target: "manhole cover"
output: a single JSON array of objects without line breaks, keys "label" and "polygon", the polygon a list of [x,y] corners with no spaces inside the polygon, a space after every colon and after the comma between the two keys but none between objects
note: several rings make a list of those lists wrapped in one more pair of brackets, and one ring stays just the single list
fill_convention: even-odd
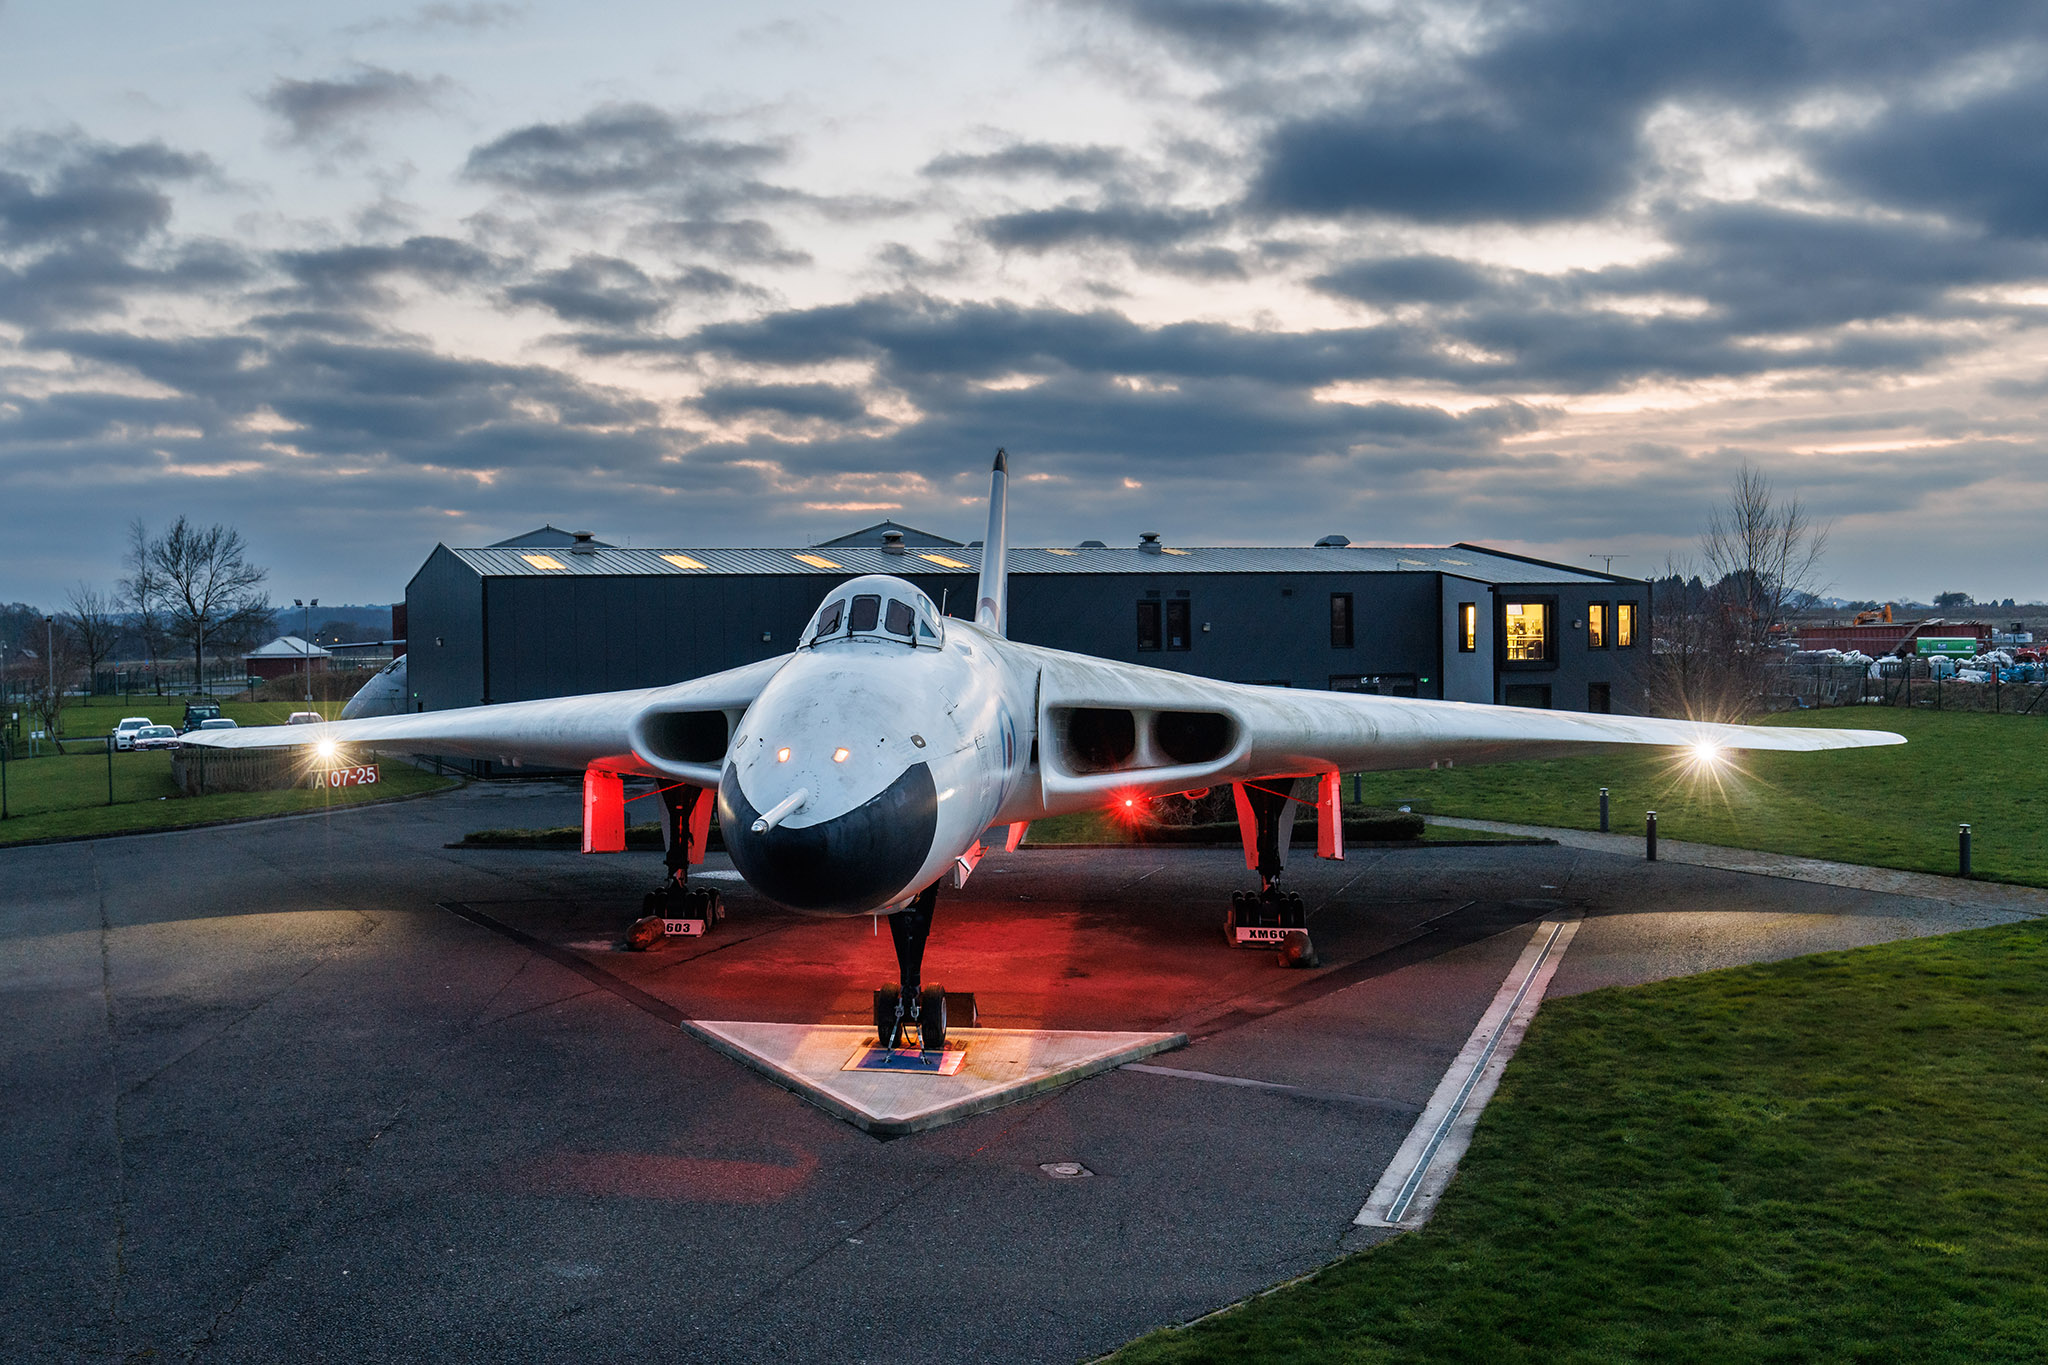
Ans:
[{"label": "manhole cover", "polygon": [[1075,1179],[1092,1177],[1094,1173],[1079,1162],[1061,1161],[1040,1164],[1039,1169],[1050,1177],[1056,1179]]}]

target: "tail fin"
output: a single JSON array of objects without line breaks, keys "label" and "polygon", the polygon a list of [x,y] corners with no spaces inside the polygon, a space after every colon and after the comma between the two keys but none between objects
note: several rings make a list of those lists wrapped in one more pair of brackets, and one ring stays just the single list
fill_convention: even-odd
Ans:
[{"label": "tail fin", "polygon": [[988,528],[983,545],[977,594],[976,623],[999,635],[1006,634],[1007,611],[1006,551],[1007,547],[1006,512],[1007,458],[1000,448],[995,455],[990,493]]}]

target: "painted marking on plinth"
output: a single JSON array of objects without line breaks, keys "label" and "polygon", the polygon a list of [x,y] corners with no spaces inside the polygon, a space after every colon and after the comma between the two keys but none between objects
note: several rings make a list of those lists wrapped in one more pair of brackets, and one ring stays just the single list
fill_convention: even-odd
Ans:
[{"label": "painted marking on plinth", "polygon": [[1428,1220],[1466,1149],[1479,1117],[1536,1012],[1543,995],[1579,925],[1578,919],[1543,921],[1506,979],[1354,1222],[1367,1227],[1415,1228]]},{"label": "painted marking on plinth", "polygon": [[964,1061],[953,1075],[928,1071],[845,1070],[849,1054],[874,1043],[873,1027],[683,1020],[681,1028],[833,1115],[878,1136],[891,1137],[936,1128],[1185,1044],[1186,1034],[994,1029],[949,1029],[947,1042],[964,1053]]}]

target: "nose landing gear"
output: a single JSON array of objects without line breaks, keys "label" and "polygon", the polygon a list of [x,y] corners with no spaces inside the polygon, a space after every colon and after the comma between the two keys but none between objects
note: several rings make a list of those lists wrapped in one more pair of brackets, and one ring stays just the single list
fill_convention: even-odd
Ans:
[{"label": "nose landing gear", "polygon": [[899,984],[878,987],[873,998],[878,1047],[888,1049],[906,1047],[914,1030],[918,1048],[924,1052],[943,1052],[947,1034],[946,995],[943,986],[921,986],[921,964],[937,900],[938,886],[936,882],[920,893],[911,905],[888,916],[899,969]]}]

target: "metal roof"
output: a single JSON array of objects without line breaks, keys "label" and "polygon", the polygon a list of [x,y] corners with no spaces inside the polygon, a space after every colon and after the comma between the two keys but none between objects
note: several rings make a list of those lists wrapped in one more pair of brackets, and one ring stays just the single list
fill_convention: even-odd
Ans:
[{"label": "metal roof", "polygon": [[[1491,583],[1601,583],[1634,581],[1468,547],[1351,546],[1339,547],[1166,547],[1160,553],[1132,548],[1010,548],[1007,567],[1012,575],[1057,574],[1185,575],[1250,573],[1275,574],[1441,572]],[[916,547],[897,554],[873,547],[815,546],[789,549],[757,548],[602,549],[580,554],[561,549],[452,548],[450,553],[481,576],[817,575],[970,573],[978,570],[981,547]]]}]

